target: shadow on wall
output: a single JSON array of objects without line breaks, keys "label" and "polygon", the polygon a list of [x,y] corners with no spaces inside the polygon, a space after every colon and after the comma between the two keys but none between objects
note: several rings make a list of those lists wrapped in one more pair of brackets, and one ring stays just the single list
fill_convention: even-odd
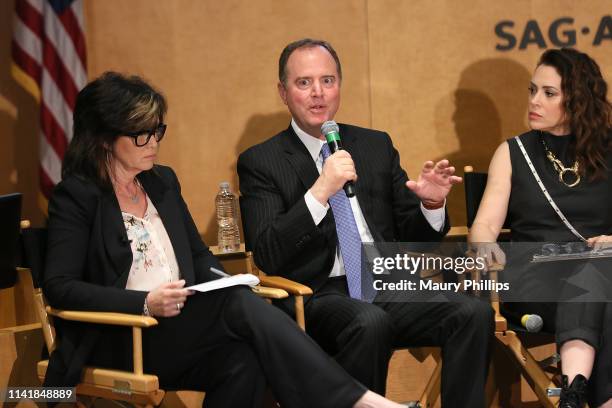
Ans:
[{"label": "shadow on wall", "polygon": [[[236,161],[232,162],[230,171],[232,175],[232,179],[228,180],[230,183],[232,191],[237,195],[239,194],[239,185],[236,164],[239,155],[250,147],[265,141],[288,127],[291,119],[290,114],[286,111],[276,112],[278,113],[266,114],[255,114],[249,118],[243,131],[235,147],[235,155]],[[216,245],[217,241],[217,232],[216,217],[211,217],[209,224],[206,227],[204,235],[205,242],[210,245]],[[242,230],[242,225],[240,225],[241,240],[244,241],[244,234]]]},{"label": "shadow on wall", "polygon": [[[443,145],[449,134],[456,134],[458,146],[446,147],[451,152],[434,160],[448,159],[456,169],[456,174],[462,177],[464,165],[472,165],[475,171],[486,172],[491,158],[497,146],[507,139],[526,130],[525,120],[527,109],[527,89],[531,75],[525,67],[512,60],[499,58],[480,60],[470,65],[462,72],[458,85],[453,94],[439,102],[436,108],[436,135],[438,143],[446,150]],[[448,198],[448,211],[453,226],[466,225],[465,197],[463,185],[458,185],[453,188]]]}]

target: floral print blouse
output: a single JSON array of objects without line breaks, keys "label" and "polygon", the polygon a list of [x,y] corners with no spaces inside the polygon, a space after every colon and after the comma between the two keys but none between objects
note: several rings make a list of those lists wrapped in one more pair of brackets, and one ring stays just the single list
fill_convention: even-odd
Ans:
[{"label": "floral print blouse", "polygon": [[121,212],[133,255],[132,264],[127,282],[126,289],[149,291],[154,289],[163,283],[179,280],[180,274],[175,254],[172,245],[162,221],[154,205],[147,195],[147,207],[143,219],[126,212]]}]

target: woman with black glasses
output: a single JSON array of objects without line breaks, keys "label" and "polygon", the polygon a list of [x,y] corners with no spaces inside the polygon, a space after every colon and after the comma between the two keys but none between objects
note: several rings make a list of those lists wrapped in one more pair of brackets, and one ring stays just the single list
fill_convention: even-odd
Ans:
[{"label": "woman with black glasses", "polygon": [[[612,107],[607,97],[607,85],[596,62],[586,54],[573,49],[553,49],[544,52],[537,65],[528,88],[529,105],[528,122],[531,130],[500,145],[491,161],[486,189],[470,233],[470,242],[489,260],[505,263],[505,255],[494,245],[482,244],[495,242],[508,215],[513,242],[505,273],[520,301],[511,304],[513,314],[519,316],[529,313],[540,314],[544,319],[544,329],[555,333],[562,361],[563,385],[559,406],[563,408],[583,407],[588,399],[590,406],[612,407],[612,303],[601,303],[611,299],[609,260],[601,250],[612,246]],[[532,253],[521,262],[516,262],[526,253],[515,249],[520,246],[527,247],[528,243],[538,243],[540,254]]]},{"label": "woman with black glasses", "polygon": [[[145,371],[158,375],[162,388],[206,390],[205,407],[259,407],[266,381],[283,407],[400,407],[394,403],[365,389],[324,353],[284,313],[257,297],[249,288],[242,286],[195,294],[185,287],[214,279],[210,267],[223,268],[202,241],[182,196],[176,175],[169,167],[155,165],[160,142],[165,134],[166,101],[162,95],[141,79],[108,72],[87,85],[78,95],[74,115],[74,133],[63,164],[62,180],[55,189],[49,205],[48,248],[43,290],[51,306],[63,309],[130,313],[155,316],[160,324],[145,331],[143,341]],[[61,345],[51,354],[45,385],[50,386],[72,386],[77,383],[84,364],[130,369],[131,334],[128,330],[62,321],[58,329]]]}]

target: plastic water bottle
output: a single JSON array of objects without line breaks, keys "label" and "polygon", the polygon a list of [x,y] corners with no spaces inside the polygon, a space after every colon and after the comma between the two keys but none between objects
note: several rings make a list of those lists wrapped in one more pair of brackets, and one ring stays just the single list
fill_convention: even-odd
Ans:
[{"label": "plastic water bottle", "polygon": [[229,182],[221,182],[219,191],[215,199],[217,219],[218,229],[218,247],[221,252],[234,252],[239,250],[240,246],[240,241],[239,228],[237,222],[237,198],[230,190]]}]

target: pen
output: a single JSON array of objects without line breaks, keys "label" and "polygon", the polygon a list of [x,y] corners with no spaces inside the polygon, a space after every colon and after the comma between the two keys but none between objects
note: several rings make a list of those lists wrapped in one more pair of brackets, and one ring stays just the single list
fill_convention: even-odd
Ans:
[{"label": "pen", "polygon": [[224,278],[225,278],[232,276],[216,268],[212,267],[210,267],[210,271]]}]

